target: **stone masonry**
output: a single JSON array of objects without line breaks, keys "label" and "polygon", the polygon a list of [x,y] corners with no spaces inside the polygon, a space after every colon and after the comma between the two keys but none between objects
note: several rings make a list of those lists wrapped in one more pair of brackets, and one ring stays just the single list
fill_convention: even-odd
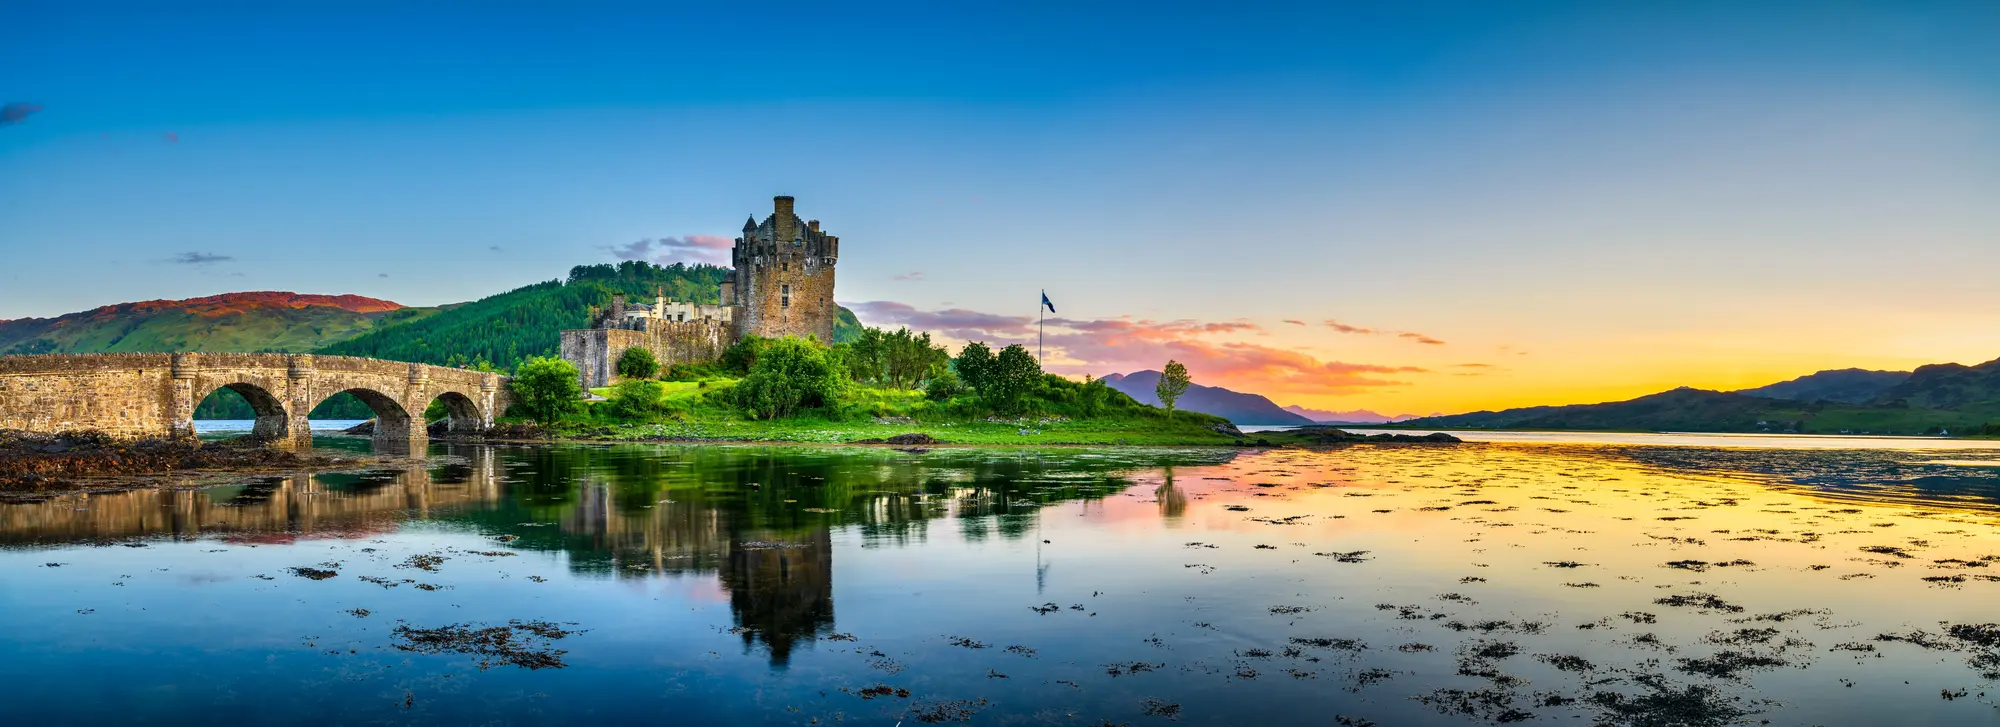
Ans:
[{"label": "stone masonry", "polygon": [[486,430],[509,403],[507,378],[493,373],[363,358],[293,354],[160,354],[45,355],[0,357],[0,428],[42,432],[96,430],[124,438],[193,437],[193,409],[211,392],[226,387],[242,395],[258,414],[252,434],[281,444],[310,447],[311,430],[305,416],[314,406],[338,392],[352,392],[377,414],[376,440],[383,443],[421,445],[428,435],[418,419],[433,400],[445,403],[452,431]]},{"label": "stone masonry", "polygon": [[614,297],[612,307],[589,328],[561,332],[561,357],[577,366],[582,385],[588,389],[614,384],[616,362],[629,348],[644,347],[663,365],[715,361],[728,346],[750,334],[766,338],[809,337],[831,344],[839,309],[833,300],[839,238],[821,230],[819,220],[803,220],[795,214],[793,197],[774,197],[774,212],[760,223],[752,216],[732,248],[732,270],[719,287],[720,305],[697,305],[660,299],[652,306],[628,307],[623,295]]}]

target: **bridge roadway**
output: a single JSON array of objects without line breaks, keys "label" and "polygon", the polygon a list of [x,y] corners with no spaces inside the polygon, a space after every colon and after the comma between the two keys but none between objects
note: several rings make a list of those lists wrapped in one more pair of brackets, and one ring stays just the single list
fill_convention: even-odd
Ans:
[{"label": "bridge roadway", "polygon": [[508,405],[507,377],[488,372],[365,358],[300,354],[194,353],[74,354],[0,356],[0,428],[49,433],[95,429],[121,438],[194,437],[193,414],[198,402],[217,389],[230,388],[247,400],[257,415],[252,434],[284,446],[310,446],[311,429],[306,415],[319,403],[342,391],[356,395],[377,415],[376,442],[395,445],[421,444],[428,439],[421,415],[433,401],[444,403],[452,432],[484,431]]}]

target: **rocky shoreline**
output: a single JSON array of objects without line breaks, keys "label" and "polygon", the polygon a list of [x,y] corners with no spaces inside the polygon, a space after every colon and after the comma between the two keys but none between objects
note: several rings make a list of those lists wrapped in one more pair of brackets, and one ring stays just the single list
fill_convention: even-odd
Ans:
[{"label": "rocky shoreline", "polygon": [[0,495],[43,494],[100,488],[113,489],[160,482],[134,482],[130,477],[167,475],[185,479],[203,474],[275,471],[293,472],[304,469],[330,469],[355,466],[371,460],[365,457],[292,452],[273,448],[246,438],[197,444],[193,441],[168,439],[122,440],[95,431],[47,434],[0,430]]}]

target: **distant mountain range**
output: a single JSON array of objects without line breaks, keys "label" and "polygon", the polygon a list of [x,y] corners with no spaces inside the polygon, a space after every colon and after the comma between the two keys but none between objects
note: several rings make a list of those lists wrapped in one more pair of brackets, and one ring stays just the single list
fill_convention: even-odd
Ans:
[{"label": "distant mountain range", "polygon": [[[1177,408],[1220,416],[1238,425],[1305,425],[1315,423],[1308,417],[1283,409],[1264,396],[1233,391],[1223,388],[1192,384],[1177,402]],[[1145,370],[1128,374],[1110,374],[1101,379],[1110,387],[1148,405],[1159,406],[1160,402],[1155,392],[1161,375],[1158,371]]]},{"label": "distant mountain range", "polygon": [[262,291],[227,294],[182,300],[157,300],[117,304],[51,318],[26,318],[0,322],[0,354],[164,352],[177,351],[247,352],[255,351],[310,352],[379,327],[409,322],[436,312],[434,308],[409,308],[394,302],[352,295],[320,295]]},{"label": "distant mountain range", "polygon": [[1733,392],[1709,391],[1685,387],[1624,401],[1582,405],[1532,407],[1413,419],[1405,424],[1444,428],[1498,428],[1513,429],[1916,434],[1978,430],[1983,424],[2000,422],[2000,359],[1972,366],[1956,364],[1930,364],[1909,372],[1871,371],[1856,369],[1829,370],[1772,385]]},{"label": "distant mountain range", "polygon": [[1297,405],[1283,406],[1285,411],[1303,416],[1316,423],[1361,423],[1374,424],[1399,422],[1419,418],[1415,415],[1385,415],[1369,410],[1333,411],[1312,409]]}]

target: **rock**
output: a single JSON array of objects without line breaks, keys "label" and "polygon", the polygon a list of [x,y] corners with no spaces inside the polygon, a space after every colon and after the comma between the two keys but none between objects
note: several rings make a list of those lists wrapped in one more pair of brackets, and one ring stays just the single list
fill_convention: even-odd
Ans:
[{"label": "rock", "polygon": [[341,431],[340,434],[353,435],[371,435],[375,432],[376,422],[373,418],[362,422],[356,425]]},{"label": "rock", "polygon": [[1457,444],[1463,442],[1459,438],[1442,432],[1436,432],[1420,435],[1389,433],[1362,435],[1331,427],[1304,427],[1296,431],[1299,436],[1313,444],[1370,443],[1413,443],[1436,444]]},{"label": "rock", "polygon": [[935,445],[944,443],[925,433],[907,433],[886,438],[872,438],[856,440],[850,443],[857,444],[920,445]]},{"label": "rock", "polygon": [[1242,438],[1245,436],[1232,422],[1224,421],[1207,427],[1210,430],[1226,436],[1237,438]]}]

